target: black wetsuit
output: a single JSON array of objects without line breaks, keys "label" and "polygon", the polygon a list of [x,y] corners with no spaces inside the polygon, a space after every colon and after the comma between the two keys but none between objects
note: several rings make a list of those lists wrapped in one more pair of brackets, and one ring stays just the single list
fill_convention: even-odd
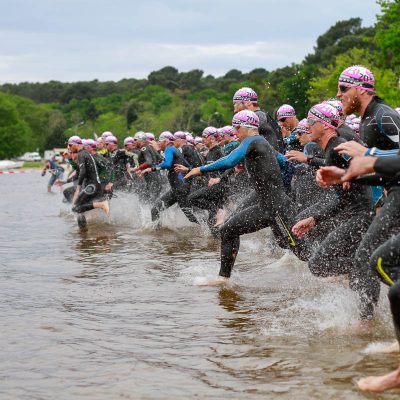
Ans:
[{"label": "black wetsuit", "polygon": [[[363,183],[373,185],[383,185],[387,191],[387,196],[379,214],[375,216],[367,232],[359,245],[356,255],[356,261],[358,274],[357,289],[360,297],[361,307],[360,313],[362,319],[368,319],[373,316],[374,306],[379,299],[380,285],[375,269],[370,268],[369,260],[373,252],[382,244],[392,236],[398,233],[398,228],[400,224],[400,187],[396,180],[386,180],[379,175],[379,166],[387,162],[378,158],[376,168],[378,174],[355,180]],[[398,149],[400,128],[400,115],[394,110],[377,97],[374,97],[366,109],[360,123],[360,136],[362,140],[369,148],[376,147],[382,150]]]},{"label": "black wetsuit", "polygon": [[[333,189],[326,190],[318,186],[315,179],[316,168],[304,163],[298,163],[294,169],[294,174],[291,181],[291,187],[290,196],[293,200],[298,214],[317,203],[323,201],[329,201],[331,197],[335,195],[335,193]],[[314,142],[310,142],[305,145],[302,150],[305,155],[320,158],[324,157],[324,151]]]},{"label": "black wetsuit", "polygon": [[[350,285],[354,288],[357,273],[355,272],[354,257],[360,241],[367,230],[373,218],[373,202],[369,188],[353,182],[348,190],[343,189],[343,185],[335,185],[336,196],[328,202],[317,203],[312,207],[315,211],[313,215],[317,226],[330,220],[334,220],[335,228],[326,236],[313,253],[309,261],[309,268],[314,275],[323,277],[339,275],[349,273]],[[348,168],[349,158],[338,153],[334,148],[346,141],[342,138],[334,137],[329,140],[325,150],[326,165],[342,168]]]},{"label": "black wetsuit", "polygon": [[107,158],[111,160],[113,168],[113,175],[112,179],[113,183],[113,190],[125,190],[128,186],[129,180],[129,176],[127,172],[127,164],[130,163],[130,158],[132,153],[127,152],[125,149],[118,149],[112,152],[109,151],[105,156]]},{"label": "black wetsuit", "polygon": [[291,151],[291,150],[302,151],[303,146],[302,146],[297,137],[297,128],[294,128],[291,132],[289,136],[284,138],[283,140],[285,153]]},{"label": "black wetsuit", "polygon": [[[344,124],[343,124],[336,129],[337,136],[345,140],[346,141],[350,141],[354,140],[358,143],[363,144],[363,143],[360,137],[348,126]],[[317,154],[316,154],[308,161],[309,165],[314,166],[312,167],[318,168],[322,166],[325,166],[326,161],[325,158]]]},{"label": "black wetsuit", "polygon": [[284,147],[280,127],[272,117],[266,112],[261,110],[254,111],[259,118],[259,134],[265,137],[266,139],[275,150],[282,153]]},{"label": "black wetsuit", "polygon": [[[162,187],[160,172],[156,170],[144,174],[144,182],[145,184],[140,195],[141,200],[145,202],[154,203],[161,193]],[[160,160],[159,154],[155,151],[153,147],[146,143],[140,150],[138,161],[141,169],[146,168],[150,168],[154,169],[159,164]]]},{"label": "black wetsuit", "polygon": [[[205,159],[205,165],[210,164],[214,162],[223,157],[222,149],[219,145],[215,145],[213,148],[209,149]],[[220,173],[218,172],[213,172],[206,175],[209,177],[214,177],[212,178],[220,177]]]},{"label": "black wetsuit", "polygon": [[296,239],[292,236],[290,229],[295,219],[294,206],[289,197],[285,194],[279,165],[276,156],[276,152],[261,135],[247,137],[242,141],[241,145],[228,156],[210,165],[201,167],[201,172],[207,172],[231,168],[244,160],[252,184],[255,190],[257,203],[238,210],[220,229],[221,239],[221,265],[219,275],[229,278],[240,246],[240,236],[244,234],[254,232],[271,225],[275,235],[285,239],[291,246],[292,250],[297,254],[301,254],[301,247]]},{"label": "black wetsuit", "polygon": [[[193,186],[191,190],[191,194],[189,195],[188,200],[192,206],[207,210],[209,211],[208,224],[211,228],[214,225],[216,212],[220,206],[225,188],[225,186],[219,184],[208,187],[207,184],[209,178],[221,178],[221,174],[218,172],[207,173],[207,176],[195,177],[193,180]],[[205,161],[206,165],[214,162],[223,157],[222,149],[218,144],[208,151]]]},{"label": "black wetsuit", "polygon": [[359,135],[356,134],[348,125],[344,124],[341,124],[336,130],[337,135],[347,141],[351,141],[353,140],[359,143],[362,143],[362,141]]},{"label": "black wetsuit", "polygon": [[95,157],[102,157],[102,156],[90,154],[87,150],[82,149],[77,153],[79,170],[78,180],[77,184],[81,186],[81,190],[74,204],[73,211],[78,213],[82,213],[93,209],[93,201],[101,199],[103,196],[103,183],[100,176],[101,174],[100,166],[96,161]]},{"label": "black wetsuit", "polygon": [[179,164],[184,166],[189,167],[181,152],[175,146],[168,146],[165,151],[165,161],[152,169],[157,170],[164,169],[168,170],[168,180],[170,184],[170,190],[159,198],[155,203],[151,211],[152,221],[158,220],[161,211],[170,207],[177,202],[178,204],[190,222],[199,223],[194,215],[192,208],[187,198],[190,191],[190,182],[184,181],[182,173],[175,172],[174,167],[175,164]]}]

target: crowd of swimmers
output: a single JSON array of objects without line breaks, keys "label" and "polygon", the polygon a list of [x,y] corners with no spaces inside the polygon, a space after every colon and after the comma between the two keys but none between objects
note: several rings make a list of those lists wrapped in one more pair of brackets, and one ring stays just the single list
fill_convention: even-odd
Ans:
[{"label": "crowd of swimmers", "polygon": [[[132,192],[151,208],[151,217],[155,226],[160,224],[160,214],[176,203],[189,221],[196,224],[203,223],[198,214],[207,215],[206,222],[212,235],[221,242],[220,269],[217,279],[208,281],[206,285],[224,285],[229,280],[239,249],[241,235],[269,227],[279,246],[289,250],[300,259],[307,262],[310,272],[317,277],[348,282],[349,287],[357,294],[360,317],[358,329],[365,331],[372,329],[372,321],[380,294],[381,282],[390,287],[388,294],[396,338],[400,342],[400,155],[399,150],[400,110],[391,108],[376,94],[374,76],[366,67],[352,65],[339,75],[337,93],[310,108],[306,118],[299,121],[293,106],[283,104],[273,117],[260,109],[257,93],[247,86],[234,93],[232,125],[219,128],[208,126],[199,137],[183,131],[161,133],[157,139],[153,133],[138,132],[132,137],[126,137],[121,147],[112,132],[105,132],[96,140],[70,136],[65,156],[72,167],[67,180],[54,179],[57,185],[72,183],[62,192],[78,217],[78,226],[86,228],[85,212],[98,208],[109,214],[109,201],[118,191]],[[357,384],[364,391],[381,391],[400,386],[400,368],[387,375],[362,379]],[[392,348],[398,350],[398,343]]]}]

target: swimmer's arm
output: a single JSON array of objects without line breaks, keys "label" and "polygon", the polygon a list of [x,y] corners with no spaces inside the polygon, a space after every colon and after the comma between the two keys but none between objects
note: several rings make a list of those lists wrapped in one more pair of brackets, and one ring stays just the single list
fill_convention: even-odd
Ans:
[{"label": "swimmer's arm", "polygon": [[210,164],[206,165],[200,167],[200,172],[203,173],[232,168],[241,162],[245,157],[248,146],[249,145],[245,146],[243,142],[241,145],[234,150],[228,155]]},{"label": "swimmer's arm", "polygon": [[154,168],[158,170],[163,169],[167,169],[172,167],[173,163],[174,156],[174,152],[175,148],[173,147],[167,147],[165,150],[165,158],[163,162],[158,165],[158,166]]},{"label": "swimmer's arm", "polygon": [[398,149],[385,150],[381,150],[376,148],[368,148],[364,155],[366,156],[385,157],[394,157],[398,155],[399,151]]}]

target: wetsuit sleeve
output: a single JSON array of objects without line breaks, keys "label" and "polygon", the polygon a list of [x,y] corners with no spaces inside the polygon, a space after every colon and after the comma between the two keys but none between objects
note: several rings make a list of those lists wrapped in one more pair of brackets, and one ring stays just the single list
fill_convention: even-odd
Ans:
[{"label": "wetsuit sleeve", "polygon": [[175,148],[171,146],[169,147],[167,147],[165,151],[165,157],[164,161],[157,166],[156,169],[167,169],[173,167],[174,153]]},{"label": "wetsuit sleeve", "polygon": [[368,148],[364,155],[367,156],[374,155],[372,156],[381,157],[392,157],[397,156],[398,152],[398,150],[396,149],[386,150],[382,150],[375,148]]},{"label": "wetsuit sleeve", "polygon": [[229,178],[234,172],[234,168],[233,168],[226,170],[221,176],[221,182],[227,182]]},{"label": "wetsuit sleeve", "polygon": [[388,137],[391,142],[395,143],[399,143],[400,127],[400,115],[394,110],[389,107],[381,108],[385,111],[382,113],[378,112],[375,117],[376,119],[376,123],[381,133]]},{"label": "wetsuit sleeve", "polygon": [[232,168],[241,162],[245,157],[248,146],[244,145],[244,141],[239,147],[234,150],[227,156],[223,157],[216,161],[210,164],[206,165],[200,167],[200,171],[203,173]]},{"label": "wetsuit sleeve", "polygon": [[151,153],[147,148],[142,152],[144,153],[145,165],[146,163],[148,167],[152,168],[154,165],[153,158]]},{"label": "wetsuit sleeve", "polygon": [[393,182],[393,178],[389,178],[384,176],[380,174],[374,173],[376,174],[371,174],[355,178],[352,181],[359,184],[369,186],[384,186],[389,184]]},{"label": "wetsuit sleeve", "polygon": [[400,156],[395,156],[397,157],[385,158],[387,157],[379,158],[377,159],[374,168],[377,173],[391,177],[394,177],[399,178],[400,176]]},{"label": "wetsuit sleeve", "polygon": [[285,157],[282,153],[276,152],[276,157],[279,165],[281,169],[281,170],[285,168],[286,163],[289,162],[286,156]]},{"label": "wetsuit sleeve", "polygon": [[83,155],[78,153],[78,160],[79,170],[78,183],[76,183],[80,186],[82,186],[83,183],[86,176],[86,164],[85,159]]},{"label": "wetsuit sleeve", "polygon": [[310,159],[308,163],[310,165],[314,167],[319,168],[326,165],[326,160],[323,158],[315,157],[311,159]]}]

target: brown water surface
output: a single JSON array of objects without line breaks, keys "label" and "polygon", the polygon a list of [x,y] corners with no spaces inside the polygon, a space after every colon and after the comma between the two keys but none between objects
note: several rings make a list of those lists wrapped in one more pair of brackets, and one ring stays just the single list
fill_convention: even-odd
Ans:
[{"label": "brown water surface", "polygon": [[333,284],[322,284],[310,275],[305,265],[274,247],[267,230],[243,238],[231,288],[200,288],[197,283],[218,273],[218,244],[200,228],[187,223],[179,210],[171,210],[164,218],[165,229],[151,229],[148,209],[140,209],[135,198],[123,195],[113,200],[111,225],[100,214],[90,215],[88,232],[79,233],[74,217],[62,203],[60,194],[47,195],[45,180],[35,173],[0,176],[1,191],[0,198],[1,219],[0,340],[1,355],[0,372],[0,399],[346,399],[399,399],[400,392],[366,396],[355,389],[354,380],[366,375],[384,373],[398,366],[398,355],[368,355],[363,351],[377,343],[393,341],[392,327],[386,298],[383,294],[374,335],[361,337],[350,334],[350,326],[357,317],[353,294],[347,289]]}]

